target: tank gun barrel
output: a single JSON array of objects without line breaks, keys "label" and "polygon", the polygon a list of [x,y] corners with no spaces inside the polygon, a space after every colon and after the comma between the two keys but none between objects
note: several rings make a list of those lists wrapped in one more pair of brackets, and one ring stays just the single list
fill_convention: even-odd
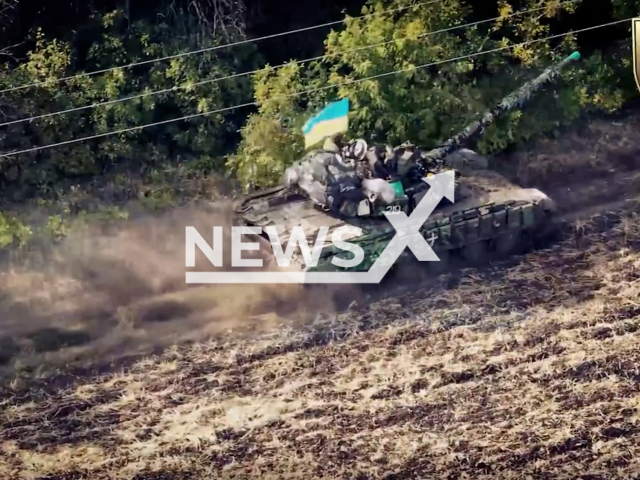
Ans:
[{"label": "tank gun barrel", "polygon": [[430,160],[441,161],[448,155],[459,148],[465,142],[476,135],[503,114],[521,105],[531,98],[534,93],[541,88],[544,84],[553,80],[559,75],[561,70],[570,63],[580,59],[580,53],[576,51],[560,62],[544,70],[539,76],[523,85],[516,91],[503,98],[501,102],[488,112],[481,119],[470,124],[460,132],[445,142],[442,146],[430,151],[427,155]]}]

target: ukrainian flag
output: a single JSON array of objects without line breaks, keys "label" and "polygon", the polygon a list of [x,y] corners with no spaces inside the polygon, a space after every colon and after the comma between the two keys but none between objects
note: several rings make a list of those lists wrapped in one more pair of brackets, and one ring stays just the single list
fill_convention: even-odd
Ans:
[{"label": "ukrainian flag", "polygon": [[332,103],[327,106],[319,113],[306,122],[302,129],[305,137],[305,149],[323,140],[327,137],[337,133],[346,132],[348,128],[349,98]]}]

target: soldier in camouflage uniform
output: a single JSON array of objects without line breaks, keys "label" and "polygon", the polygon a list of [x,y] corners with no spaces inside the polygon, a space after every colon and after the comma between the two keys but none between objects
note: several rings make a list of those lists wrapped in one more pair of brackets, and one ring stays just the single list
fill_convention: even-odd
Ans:
[{"label": "soldier in camouflage uniform", "polygon": [[323,150],[328,151],[335,153],[341,153],[343,149],[348,145],[344,137],[344,133],[338,133],[326,138],[323,146]]},{"label": "soldier in camouflage uniform", "polygon": [[[367,151],[367,161],[373,176],[387,180],[405,177],[414,167],[430,165],[435,170],[439,170],[444,159],[438,157],[439,149],[426,151],[409,142],[405,142],[399,146],[392,148],[388,146],[377,146]],[[489,166],[486,158],[469,149],[461,148],[446,155],[446,164],[458,172],[463,171],[484,170]]]},{"label": "soldier in camouflage uniform", "polygon": [[329,145],[325,142],[326,149],[311,151],[299,162],[288,168],[285,174],[287,184],[295,184],[309,196],[316,204],[337,214],[352,216],[357,214],[357,207],[362,200],[366,198],[365,193],[361,188],[361,183],[353,163],[345,159],[340,152],[340,148],[336,145]]},{"label": "soldier in camouflage uniform", "polygon": [[412,144],[406,143],[392,149],[389,145],[376,146],[368,150],[366,157],[369,169],[373,177],[389,180],[395,177],[403,177],[418,161],[421,158],[422,152]]},{"label": "soldier in camouflage uniform", "polygon": [[286,170],[286,184],[296,184],[311,199],[317,204],[337,214],[345,216],[358,216],[362,201],[366,199],[373,203],[378,202],[389,204],[395,199],[395,192],[392,187],[385,182],[366,174],[366,168],[363,169],[367,146],[363,140],[346,143],[342,135],[338,134],[326,140],[323,149],[310,152],[299,162]]}]

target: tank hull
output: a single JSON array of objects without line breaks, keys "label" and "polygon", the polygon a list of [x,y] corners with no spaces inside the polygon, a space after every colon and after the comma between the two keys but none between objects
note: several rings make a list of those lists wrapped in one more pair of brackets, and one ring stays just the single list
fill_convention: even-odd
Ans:
[{"label": "tank hull", "polygon": [[[446,264],[448,269],[452,257],[463,261],[455,263],[462,267],[473,266],[488,260],[501,260],[518,253],[553,234],[555,229],[556,204],[540,190],[517,187],[492,171],[480,171],[457,180],[455,202],[444,199],[419,230],[442,262],[418,262],[407,247],[398,261],[398,265],[415,262],[436,272]],[[295,228],[301,228],[309,246],[313,248],[322,227],[326,227],[327,232],[318,263],[312,267],[305,264],[300,248],[296,246],[291,265],[286,269],[297,271],[345,271],[331,262],[335,258],[352,259],[352,253],[336,248],[331,242],[331,233],[343,226],[357,227],[362,233],[357,236],[342,235],[342,240],[359,245],[365,251],[365,260],[350,271],[367,271],[397,232],[385,216],[340,218],[320,209],[311,201],[284,186],[261,192],[246,199],[236,211],[236,225],[263,227],[258,239],[265,252],[272,252],[272,245],[264,229],[269,226],[274,227],[284,250]],[[422,192],[413,199],[414,204],[427,192]],[[272,264],[276,266],[275,259],[271,254]]]}]

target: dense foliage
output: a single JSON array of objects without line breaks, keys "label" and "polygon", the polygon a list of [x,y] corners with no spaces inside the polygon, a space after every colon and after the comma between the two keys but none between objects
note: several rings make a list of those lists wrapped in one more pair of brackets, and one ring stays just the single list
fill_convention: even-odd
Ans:
[{"label": "dense foliage", "polygon": [[[558,0],[498,1],[497,9],[486,15],[487,6],[450,0],[409,8],[390,15],[384,11],[408,5],[407,0],[371,0],[361,9],[366,18],[348,18],[326,36],[321,59],[272,67],[264,64],[259,44],[247,42],[232,48],[214,48],[246,37],[242,8],[212,22],[206,9],[164,7],[133,17],[127,9],[94,12],[73,31],[34,29],[25,41],[29,46],[23,60],[15,63],[13,50],[3,45],[6,62],[0,65],[0,151],[4,153],[55,144],[60,146],[3,157],[0,166],[3,211],[0,215],[0,247],[24,242],[32,233],[18,217],[21,203],[37,201],[40,208],[55,206],[45,217],[44,228],[57,235],[65,232],[63,218],[87,210],[99,210],[137,197],[150,206],[170,202],[189,191],[184,182],[211,174],[232,176],[246,188],[271,185],[280,178],[284,167],[303,152],[302,123],[327,101],[346,96],[352,100],[352,134],[391,143],[409,139],[428,146],[436,145],[533,75],[581,46],[572,35],[545,41],[548,36],[564,32],[584,7],[581,0],[563,3]],[[614,111],[637,92],[630,65],[629,24],[597,30],[598,37],[624,40],[604,42],[546,92],[538,95],[524,112],[516,111],[490,129],[475,148],[483,152],[494,152],[541,134],[551,133],[589,111]],[[615,20],[632,15],[639,5],[619,0],[609,0],[610,18]],[[99,75],[77,75],[133,62],[144,64]],[[156,63],[149,60],[210,47],[209,51]],[[495,20],[457,29],[450,28],[493,16]],[[121,130],[148,124],[157,126],[114,134]],[[451,61],[483,50],[492,52]],[[258,107],[231,107],[254,102]],[[195,116],[185,121],[172,121],[183,116]],[[529,8],[535,11],[509,16]],[[582,27],[605,22],[591,21]],[[0,18],[3,29],[8,20]]]},{"label": "dense foliage", "polygon": [[[563,18],[579,8],[579,2],[561,6],[554,0],[520,2],[519,9],[507,2],[500,2],[497,20],[469,28],[448,29],[474,20],[473,11],[460,0],[449,0],[406,11],[393,20],[382,14],[360,19],[348,19],[343,30],[331,32],[325,43],[327,58],[310,67],[316,74],[302,79],[300,65],[295,64],[256,77],[256,100],[261,106],[260,111],[249,118],[239,150],[228,163],[235,168],[244,184],[269,185],[278,179],[284,164],[302,153],[303,145],[300,129],[282,129],[282,117],[297,128],[309,113],[309,107],[340,97],[349,97],[353,103],[352,134],[393,143],[409,140],[434,147],[545,67],[567,55],[578,46],[572,35],[544,41],[547,36],[559,34],[550,29],[547,20]],[[513,144],[543,133],[549,133],[591,110],[612,111],[619,108],[629,96],[637,94],[630,65],[630,46],[628,42],[616,51],[594,52],[541,95],[536,96],[525,111],[515,111],[489,129],[476,147],[484,153],[500,151]],[[374,2],[364,13],[378,12],[401,5],[400,1]],[[312,99],[293,94],[326,84],[336,86],[313,94]],[[446,60],[471,55],[480,51],[494,52],[452,62]],[[282,155],[279,144],[295,145]],[[508,17],[513,13],[530,9],[534,12]],[[388,71],[403,70],[403,74],[385,75]],[[378,77],[371,80],[356,81],[368,77]]]},{"label": "dense foliage", "polygon": [[[28,55],[28,60],[14,69],[5,69],[0,76],[0,89],[10,89],[3,96],[4,123],[75,109],[80,110],[5,126],[1,139],[3,151],[13,151],[93,136],[206,112],[251,101],[251,83],[248,77],[235,78],[231,81],[210,81],[255,66],[254,48],[250,47],[214,50],[197,55],[183,56],[159,63],[149,63],[132,68],[113,70],[101,75],[81,76],[62,82],[55,79],[76,74],[76,65],[83,65],[83,70],[94,71],[213,46],[238,39],[241,32],[232,32],[217,37],[202,34],[194,17],[178,13],[160,22],[141,21],[128,25],[121,10],[94,17],[92,24],[86,24],[67,42],[47,38],[42,31],[35,31],[35,47]],[[125,167],[125,173],[147,171],[169,160],[176,163],[185,158],[198,158],[202,164],[215,166],[215,158],[228,149],[242,120],[240,113],[230,110],[224,113],[202,116],[188,121],[167,123],[157,127],[101,137],[97,140],[72,143],[53,148],[8,157],[0,167],[0,180],[3,190],[18,197],[49,194],[59,185],[101,175]],[[37,84],[32,88],[10,91],[11,86]],[[124,97],[134,97],[126,101],[107,103]],[[154,91],[164,91],[158,95],[149,95]]]}]

